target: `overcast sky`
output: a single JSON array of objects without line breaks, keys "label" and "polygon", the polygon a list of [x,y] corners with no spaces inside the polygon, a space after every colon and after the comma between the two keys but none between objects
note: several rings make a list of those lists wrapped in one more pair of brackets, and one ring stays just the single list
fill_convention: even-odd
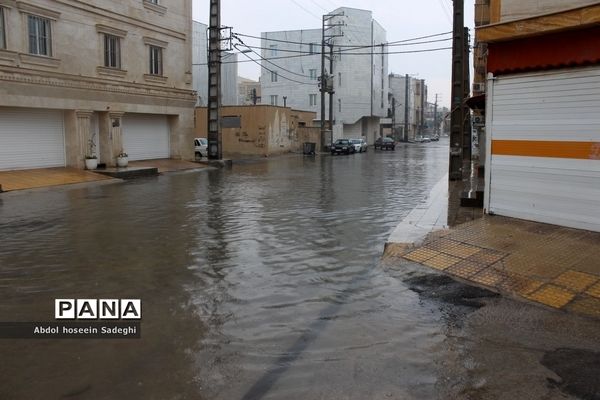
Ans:
[{"label": "overcast sky", "polygon": [[[371,10],[375,19],[386,29],[388,42],[451,31],[452,0],[420,0],[416,1],[400,0],[256,0],[221,0],[221,24],[227,26],[231,26],[235,32],[259,36],[261,32],[303,29],[315,29],[321,27],[321,15],[343,6]],[[434,102],[436,92],[440,94],[440,103],[445,106],[450,106],[451,50],[437,51],[439,52],[389,55],[389,72],[401,74],[410,73],[426,80],[429,90],[429,101]],[[208,20],[209,0],[193,0],[193,19],[206,24]],[[245,77],[257,80],[260,74],[260,67],[253,63],[239,63],[239,75]],[[473,31],[473,0],[465,0],[465,22]],[[451,41],[410,47],[414,48],[441,47],[451,47]],[[259,40],[243,40],[248,44],[259,45]],[[395,50],[405,50],[395,46]]]}]

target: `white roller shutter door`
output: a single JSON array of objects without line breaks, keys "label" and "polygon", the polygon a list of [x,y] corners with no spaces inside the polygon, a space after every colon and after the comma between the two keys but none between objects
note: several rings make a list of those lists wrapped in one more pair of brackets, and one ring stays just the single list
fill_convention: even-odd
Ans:
[{"label": "white roller shutter door", "polygon": [[600,67],[594,67],[497,77],[488,84],[488,113],[487,118],[489,167],[486,185],[486,206],[489,212],[501,215],[595,231],[600,231]]},{"label": "white roller shutter door", "polygon": [[169,129],[166,115],[134,114],[126,114],[123,118],[123,125],[122,129],[123,135],[123,144],[124,150],[128,155],[130,160],[143,160],[150,159],[169,158],[170,154],[169,141]]},{"label": "white roller shutter door", "polygon": [[65,167],[65,154],[63,112],[58,110],[15,108],[0,108],[0,170],[22,169],[52,167]]}]

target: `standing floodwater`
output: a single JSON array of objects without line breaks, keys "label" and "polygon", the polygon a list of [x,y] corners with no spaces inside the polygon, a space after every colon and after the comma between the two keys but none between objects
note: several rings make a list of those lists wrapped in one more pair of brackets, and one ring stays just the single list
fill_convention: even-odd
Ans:
[{"label": "standing floodwater", "polygon": [[303,399],[434,398],[445,378],[444,357],[450,346],[444,313],[379,264],[384,242],[397,223],[427,196],[430,189],[447,172],[448,142],[424,144],[399,146],[396,151],[329,157],[289,156],[236,165],[232,169],[181,173],[119,184],[10,194],[0,197],[0,321],[53,321],[55,298],[141,298],[143,306],[142,339],[125,340],[0,340],[0,399]]}]

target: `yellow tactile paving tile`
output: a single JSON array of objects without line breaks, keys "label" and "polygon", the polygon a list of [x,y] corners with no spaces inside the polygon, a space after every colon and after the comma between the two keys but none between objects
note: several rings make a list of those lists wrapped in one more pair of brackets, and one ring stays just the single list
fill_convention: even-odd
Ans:
[{"label": "yellow tactile paving tile", "polygon": [[555,308],[562,308],[572,300],[575,296],[575,294],[569,291],[557,286],[551,284],[547,284],[531,294],[526,296],[528,299],[536,301],[543,304],[548,305]]},{"label": "yellow tactile paving tile", "polygon": [[409,260],[412,261],[421,263],[422,262],[434,257],[435,256],[439,254],[439,252],[425,248],[419,248],[419,249],[412,251],[409,253],[403,256],[404,258]]},{"label": "yellow tactile paving tile", "polygon": [[598,283],[594,285],[587,289],[585,293],[591,296],[598,298],[600,298],[600,283]]},{"label": "yellow tactile paving tile", "polygon": [[532,293],[538,289],[546,283],[543,281],[537,280],[517,275],[513,275],[507,274],[507,278],[503,281],[499,283],[498,288],[509,292],[518,294],[524,297]]},{"label": "yellow tactile paving tile", "polygon": [[506,278],[506,274],[504,272],[496,270],[494,267],[490,267],[477,274],[469,279],[477,283],[492,287],[496,287]]},{"label": "yellow tactile paving tile", "polygon": [[487,265],[473,262],[466,260],[462,260],[457,263],[453,265],[446,270],[447,273],[455,275],[459,277],[467,279],[483,270],[483,269],[487,268]]},{"label": "yellow tactile paving tile", "polygon": [[591,286],[599,280],[597,276],[577,271],[569,270],[564,272],[552,281],[555,284],[564,287],[576,292],[580,292]]},{"label": "yellow tactile paving tile", "polygon": [[438,255],[423,262],[422,264],[439,270],[444,270],[455,264],[461,260],[459,258],[444,254],[438,254]]},{"label": "yellow tactile paving tile", "polygon": [[442,246],[441,251],[447,254],[457,257],[462,258],[466,258],[480,251],[481,248],[462,243],[456,243],[455,245],[443,247]]},{"label": "yellow tactile paving tile", "polygon": [[112,179],[112,178],[89,171],[72,168],[44,168],[42,169],[16,170],[14,171],[0,171],[0,184],[3,191],[19,190],[44,187],[80,183]]},{"label": "yellow tactile paving tile", "polygon": [[468,257],[467,260],[477,263],[488,265],[492,265],[499,261],[508,254],[494,250],[488,249],[481,249],[477,252]]},{"label": "yellow tactile paving tile", "polygon": [[564,309],[596,318],[600,318],[600,299],[588,296],[578,296],[569,304]]}]

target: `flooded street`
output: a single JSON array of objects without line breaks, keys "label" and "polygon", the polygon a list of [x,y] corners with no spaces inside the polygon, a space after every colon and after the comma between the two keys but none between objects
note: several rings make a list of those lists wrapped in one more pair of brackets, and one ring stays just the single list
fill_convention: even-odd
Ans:
[{"label": "flooded street", "polygon": [[[396,224],[426,197],[430,189],[447,173],[448,142],[401,146],[395,151],[328,157],[289,156],[236,165],[230,170],[193,171],[109,185],[13,193],[0,196],[0,321],[52,321],[55,298],[141,298],[143,306],[142,338],[126,340],[0,340],[0,399],[357,399],[504,398],[489,393],[502,387],[489,386],[504,366],[507,387],[530,381],[529,394],[565,399],[565,393],[547,386],[547,371],[538,361],[546,352],[567,344],[570,338],[553,323],[567,316],[483,294],[492,305],[440,304],[440,300],[409,280],[422,273],[386,265],[381,260],[383,245]],[[578,346],[587,351],[598,351],[598,326],[594,321],[568,319],[578,331]],[[527,375],[518,375],[515,368],[540,365]],[[523,332],[525,344],[510,334],[496,337],[511,330]],[[533,335],[551,328],[555,336]],[[465,339],[478,331],[482,340]],[[509,320],[509,328],[492,329]],[[464,319],[469,312],[476,316],[471,322]],[[533,333],[525,328],[534,320]],[[488,361],[501,368],[486,367]]]}]

